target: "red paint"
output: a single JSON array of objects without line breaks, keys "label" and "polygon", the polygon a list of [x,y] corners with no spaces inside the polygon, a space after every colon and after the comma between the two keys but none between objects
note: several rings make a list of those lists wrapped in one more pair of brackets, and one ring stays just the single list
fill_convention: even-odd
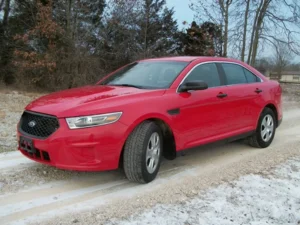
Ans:
[{"label": "red paint", "polygon": [[[27,105],[26,110],[55,116],[59,118],[60,128],[44,140],[33,138],[35,148],[48,152],[51,159],[49,163],[42,158],[33,160],[60,168],[73,170],[90,171],[110,170],[118,168],[122,148],[128,136],[137,125],[143,121],[152,118],[163,120],[173,131],[177,151],[216,141],[250,131],[255,130],[260,113],[266,105],[271,104],[276,107],[278,114],[278,120],[282,119],[281,90],[278,82],[270,81],[253,68],[237,60],[209,57],[172,57],[174,58],[150,59],[154,61],[161,60],[185,61],[190,63],[179,75],[168,89],[149,90],[126,87],[105,86],[95,85],[61,91],[44,96]],[[177,88],[187,73],[197,64],[211,61],[216,62],[221,61],[232,62],[240,64],[262,79],[261,83],[242,84],[230,86],[222,86],[189,93],[176,93]],[[117,122],[111,124],[89,128],[70,130],[65,120],[66,117],[72,117],[117,112],[124,112]],[[167,110],[180,108],[180,113],[176,115],[169,115]],[[221,93],[227,93],[227,98],[215,97]],[[263,89],[262,93],[255,93],[256,88]],[[20,147],[18,148],[24,155],[29,156]],[[18,136],[22,135],[18,130]]]}]

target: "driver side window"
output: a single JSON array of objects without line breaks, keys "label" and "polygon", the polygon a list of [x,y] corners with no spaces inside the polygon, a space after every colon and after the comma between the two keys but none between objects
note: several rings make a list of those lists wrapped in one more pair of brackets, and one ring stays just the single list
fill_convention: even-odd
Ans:
[{"label": "driver side window", "polygon": [[215,63],[206,63],[208,64],[203,64],[196,67],[195,67],[185,80],[184,83],[192,81],[203,81],[207,83],[208,87],[213,87],[220,86],[221,84],[221,83],[217,67]]}]

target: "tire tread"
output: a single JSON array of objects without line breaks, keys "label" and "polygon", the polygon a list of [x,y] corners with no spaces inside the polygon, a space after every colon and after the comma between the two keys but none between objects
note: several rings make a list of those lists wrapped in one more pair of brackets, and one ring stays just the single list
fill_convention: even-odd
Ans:
[{"label": "tire tread", "polygon": [[[274,112],[270,108],[266,107],[262,112],[259,119],[259,123],[257,125],[256,132],[251,136],[247,139],[249,145],[256,148],[263,148],[268,147],[271,143],[275,135],[276,129],[276,120]],[[275,125],[273,137],[267,145],[260,140],[260,123],[261,119],[267,114],[269,114],[273,117]]]},{"label": "tire tread", "polygon": [[142,166],[142,158],[143,152],[144,138],[149,130],[153,122],[149,121],[145,121],[138,126],[137,126],[129,136],[126,142],[124,150],[124,168],[125,174],[128,179],[128,180],[141,183],[146,183],[145,179],[143,177],[141,164]]}]

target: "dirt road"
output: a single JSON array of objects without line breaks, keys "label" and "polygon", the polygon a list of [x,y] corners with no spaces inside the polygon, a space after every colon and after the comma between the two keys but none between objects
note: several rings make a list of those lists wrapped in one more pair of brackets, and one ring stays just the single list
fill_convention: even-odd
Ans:
[{"label": "dirt road", "polygon": [[18,152],[0,153],[0,224],[40,224],[42,220],[44,224],[101,224],[109,222],[111,218],[125,218],[131,214],[140,212],[159,203],[178,203],[183,202],[209,187],[215,186],[223,182],[228,182],[248,173],[262,173],[292,157],[300,155],[300,109],[292,109],[284,112],[284,120],[277,132],[273,144],[268,149],[254,149],[241,142],[237,142],[219,146],[208,146],[191,150],[184,156],[180,157],[173,161],[164,161],[157,179],[148,185],[140,185],[128,182],[121,171],[116,171],[97,173],[83,173],[64,171],[35,163],[25,158]]}]

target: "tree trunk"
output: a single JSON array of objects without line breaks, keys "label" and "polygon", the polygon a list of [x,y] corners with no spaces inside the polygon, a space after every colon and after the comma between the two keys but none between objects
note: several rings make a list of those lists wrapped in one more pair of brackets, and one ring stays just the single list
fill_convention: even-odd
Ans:
[{"label": "tree trunk", "polygon": [[148,57],[147,56],[148,44],[148,30],[150,15],[150,6],[149,1],[146,0],[146,13],[145,24],[144,39],[144,58]]},{"label": "tree trunk", "polygon": [[68,40],[67,41],[68,44],[67,49],[67,56],[68,60],[67,67],[68,68],[67,71],[69,79],[69,83],[68,87],[71,88],[73,87],[74,77],[74,72],[73,72],[75,64],[74,66],[73,55],[73,34],[72,29],[73,31],[72,18],[72,12],[73,0],[67,0],[66,3],[66,31]]},{"label": "tree trunk", "polygon": [[224,34],[224,48],[223,57],[227,57],[227,53],[228,41],[228,7],[226,7],[226,14],[224,22],[225,27]]},{"label": "tree trunk", "polygon": [[250,0],[246,0],[246,7],[244,19],[244,23],[243,36],[242,44],[241,61],[243,61],[244,63],[245,59],[245,52],[247,36],[247,32],[248,20],[249,8],[250,4]]},{"label": "tree trunk", "polygon": [[256,11],[254,22],[252,28],[253,26],[252,30],[250,43],[248,57],[247,63],[250,64],[251,56],[252,56],[253,44],[255,34],[257,23],[258,17],[262,7],[263,2],[262,0],[259,6]]},{"label": "tree trunk", "polygon": [[262,9],[261,9],[258,17],[257,24],[255,32],[254,40],[253,45],[253,50],[250,65],[254,65],[256,60],[258,45],[259,44],[260,32],[262,27],[263,21],[265,17],[266,12],[271,1],[272,0],[264,0]]},{"label": "tree trunk", "polygon": [[72,26],[71,23],[72,5],[72,0],[67,0],[66,15],[66,24],[67,22],[66,27],[67,33],[70,39],[71,37],[72,39],[71,29]]},{"label": "tree trunk", "polygon": [[2,8],[5,0],[1,0],[0,3],[0,13],[2,10]]},{"label": "tree trunk", "polygon": [[7,74],[6,73],[5,67],[9,64],[10,47],[8,43],[9,39],[7,36],[8,19],[9,17],[10,9],[10,5],[11,1],[9,0],[5,0],[4,11],[2,23],[2,27],[0,29],[0,80],[4,79]]},{"label": "tree trunk", "polygon": [[6,0],[5,2],[4,13],[2,25],[3,29],[3,34],[6,30],[6,26],[7,28],[8,21],[10,10],[10,0]]},{"label": "tree trunk", "polygon": [[224,49],[223,53],[223,57],[227,57],[228,41],[228,34],[229,16],[229,8],[232,2],[232,0],[226,0],[226,2],[223,1],[225,0],[219,0],[219,4],[222,14],[224,22],[224,40],[223,49]]}]

